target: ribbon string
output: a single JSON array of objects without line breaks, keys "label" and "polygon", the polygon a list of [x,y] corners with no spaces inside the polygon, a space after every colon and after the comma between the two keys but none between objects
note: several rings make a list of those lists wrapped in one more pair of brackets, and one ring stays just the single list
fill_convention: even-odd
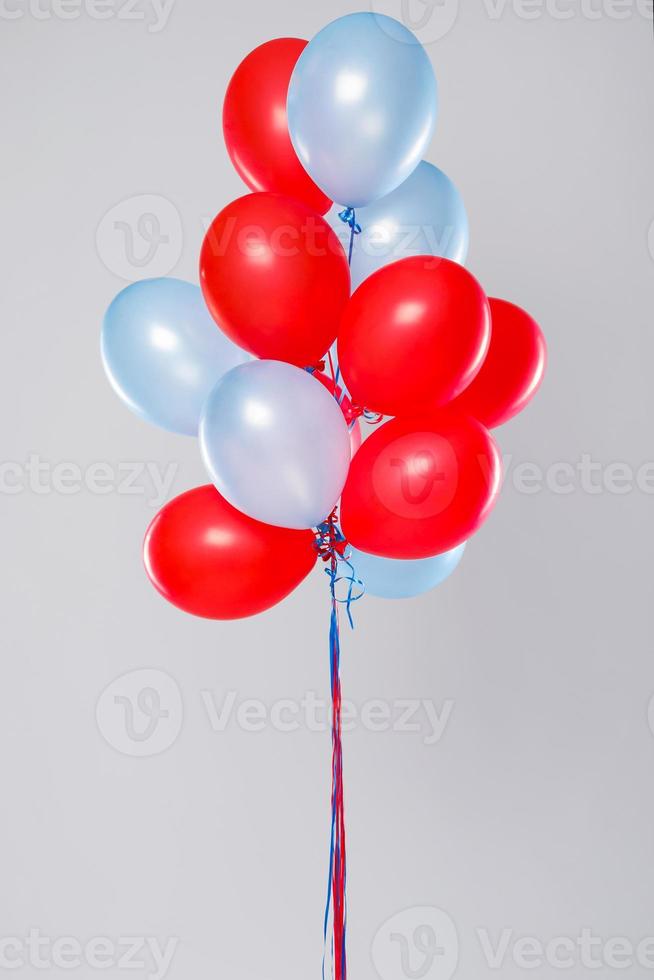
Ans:
[{"label": "ribbon string", "polygon": [[356,235],[361,234],[362,228],[357,222],[355,209],[351,207],[347,207],[338,215],[340,219],[350,227],[350,236],[348,258],[348,264],[351,266],[353,251],[354,239]]},{"label": "ribbon string", "polygon": [[[347,926],[346,871],[346,841],[344,807],[341,705],[339,605],[345,604],[350,625],[354,626],[350,604],[363,596],[363,585],[357,578],[347,552],[347,543],[338,525],[335,509],[327,520],[317,527],[316,544],[319,555],[327,566],[325,570],[330,579],[331,613],[329,638],[330,652],[330,677],[332,704],[332,779],[330,852],[327,896],[324,920],[324,944],[322,974],[324,980],[330,916],[332,920],[332,932],[331,951],[333,980],[347,980],[346,936]],[[339,597],[336,590],[340,581],[348,584],[345,597]]]},{"label": "ribbon string", "polygon": [[[364,594],[363,584],[357,577],[349,556],[347,542],[338,524],[337,513],[335,508],[330,517],[316,528],[316,546],[330,581],[331,611],[329,638],[330,656],[330,678],[332,705],[332,773],[330,846],[329,869],[323,931],[324,937],[322,976],[324,980],[330,919],[332,923],[332,933],[330,947],[333,980],[347,980],[346,935],[347,931],[346,864],[346,842],[343,783],[343,755],[342,746],[339,605],[345,604],[349,625],[353,628],[351,605]],[[349,207],[339,213],[339,218],[350,227],[348,263],[351,266],[355,236],[361,233],[354,208]],[[328,360],[334,397],[341,406],[345,395],[345,388],[339,393],[340,368],[335,367],[329,351]],[[366,414],[364,409],[353,405],[346,418],[351,429],[359,416]],[[338,595],[339,582],[345,584],[345,595]],[[325,369],[324,361],[317,369]]]}]

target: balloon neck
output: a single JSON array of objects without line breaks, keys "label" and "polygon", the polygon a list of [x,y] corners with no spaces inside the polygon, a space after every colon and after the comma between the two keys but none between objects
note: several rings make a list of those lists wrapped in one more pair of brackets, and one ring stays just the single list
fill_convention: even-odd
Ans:
[{"label": "balloon neck", "polygon": [[348,543],[338,524],[337,508],[335,508],[326,520],[316,527],[316,548],[320,557],[325,562],[343,559],[347,551]]},{"label": "balloon neck", "polygon": [[360,225],[356,222],[356,210],[352,207],[347,207],[338,214],[340,220],[347,224],[355,235],[360,234],[362,230]]},{"label": "balloon neck", "polygon": [[339,218],[350,227],[350,235],[348,255],[348,265],[351,266],[352,261],[354,240],[355,236],[361,233],[362,229],[356,220],[356,212],[354,208],[349,206],[339,213]]},{"label": "balloon neck", "polygon": [[351,425],[356,421],[361,418],[370,425],[375,425],[381,423],[385,417],[383,413],[379,413],[371,411],[360,405],[352,401],[344,413],[349,424]]}]

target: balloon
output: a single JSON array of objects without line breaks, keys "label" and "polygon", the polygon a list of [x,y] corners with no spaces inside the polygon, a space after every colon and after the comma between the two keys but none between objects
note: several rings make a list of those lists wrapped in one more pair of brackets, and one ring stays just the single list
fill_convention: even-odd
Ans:
[{"label": "balloon", "polygon": [[[446,409],[421,418],[393,420],[382,425],[363,444],[353,459],[341,503],[341,523],[346,539],[359,550],[389,558],[406,559],[426,558],[452,549],[467,540],[486,519],[497,497],[501,476],[501,458],[496,444],[485,428],[474,419]],[[236,370],[249,370],[247,365]]]},{"label": "balloon", "polygon": [[251,190],[278,192],[300,200],[317,213],[324,214],[330,208],[331,202],[314,183],[303,168],[293,148],[288,131],[286,103],[289,83],[294,66],[308,41],[294,38],[279,38],[260,45],[243,60],[232,77],[227,90],[223,108],[223,130],[226,145],[234,167]]},{"label": "balloon", "polygon": [[351,207],[360,207],[388,194],[405,180],[417,166],[430,143],[435,126],[437,109],[437,84],[429,58],[413,34],[399,22],[385,15],[364,12],[351,14],[337,19],[318,33],[303,51],[292,74],[288,94],[288,122],[291,139],[302,164],[319,187],[333,200]]},{"label": "balloon", "polygon": [[209,310],[228,337],[240,346],[261,358],[284,360],[302,367],[315,365],[333,343],[344,306],[349,296],[350,281],[347,259],[337,238],[325,220],[302,203],[278,194],[258,193],[242,197],[228,205],[214,220],[204,240],[200,261],[201,284]]},{"label": "balloon", "polygon": [[351,428],[350,431],[351,457],[354,457],[355,454],[361,446],[363,441],[360,423],[357,420]]},{"label": "balloon", "polygon": [[485,293],[470,273],[461,266],[446,259],[422,256],[403,259],[375,272],[354,293],[345,310],[338,336],[339,365],[354,401],[372,411],[394,416],[419,414],[450,401],[468,385],[479,370],[488,348],[490,336],[490,311]]},{"label": "balloon", "polygon": [[398,599],[414,597],[433,589],[449,577],[459,564],[465,549],[465,543],[453,549],[429,558],[406,560],[386,558],[368,554],[355,548],[351,548],[350,560],[356,575],[364,584],[365,594],[388,599]]},{"label": "balloon", "polygon": [[167,600],[184,611],[202,617],[225,620],[246,617],[262,612],[284,599],[310,572],[316,560],[314,537],[310,531],[298,531],[271,527],[253,520],[235,509],[211,486],[202,486],[177,496],[160,510],[148,528],[144,543],[144,563],[151,582]]},{"label": "balloon", "polygon": [[250,359],[248,355],[232,344],[216,326],[208,312],[199,287],[175,278],[158,278],[136,282],[123,289],[111,303],[104,318],[101,345],[104,367],[114,390],[133,412],[150,422],[178,433],[197,436],[202,405],[215,383],[226,371]]},{"label": "balloon", "polygon": [[[469,237],[468,219],[461,195],[448,177],[432,164],[422,161],[405,182],[388,195],[357,211],[356,220],[363,231],[355,236],[351,266],[352,289],[355,289],[376,270],[405,257],[423,255],[442,256],[463,265],[467,256]],[[341,207],[335,206],[326,217],[347,251],[351,230],[339,217]]]},{"label": "balloon", "polygon": [[489,428],[503,424],[520,412],[531,400],[540,386],[544,373],[547,356],[545,339],[536,321],[521,308],[504,300],[491,298],[489,302],[491,311],[492,331],[489,351],[477,376],[453,404],[462,411],[471,414]]},{"label": "balloon", "polygon": [[326,389],[307,372],[279,361],[254,361],[233,370],[223,377],[207,399],[200,427],[200,444],[205,464],[220,493],[242,512],[265,523],[290,528],[309,528],[322,522],[334,508],[346,479],[351,456],[349,432],[339,405]]}]

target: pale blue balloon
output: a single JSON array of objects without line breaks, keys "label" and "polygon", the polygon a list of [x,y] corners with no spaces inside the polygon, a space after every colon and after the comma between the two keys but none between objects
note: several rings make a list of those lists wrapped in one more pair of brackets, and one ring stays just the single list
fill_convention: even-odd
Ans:
[{"label": "pale blue balloon", "polygon": [[363,582],[366,594],[391,599],[410,598],[424,593],[436,587],[452,574],[461,560],[465,547],[465,543],[451,550],[429,558],[410,560],[403,560],[374,556],[352,547],[350,560],[357,578]]},{"label": "pale blue balloon", "polygon": [[[467,256],[469,241],[469,228],[467,215],[461,195],[449,177],[443,171],[423,160],[409,177],[390,194],[356,211],[356,220],[362,231],[354,237],[351,267],[352,291],[377,270],[391,263],[407,257],[421,255],[440,256],[464,265]],[[336,206],[328,213],[327,218],[346,249],[349,245],[350,229],[339,217],[340,207]]]},{"label": "pale blue balloon", "polygon": [[269,360],[256,360],[229,371],[213,389],[204,408],[200,428],[200,444],[204,462],[218,491],[238,510],[266,524],[299,529],[316,526],[330,514],[339,498],[347,476],[351,455],[349,431],[340,407],[326,388],[306,371],[284,362]]},{"label": "pale blue balloon", "polygon": [[420,162],[432,138],[437,114],[437,83],[429,58],[415,36],[401,23],[386,15],[364,12],[341,17],[327,26],[313,38],[301,54],[290,80],[287,105],[289,130],[294,147],[304,167],[316,183],[333,200],[349,207],[360,207],[388,194],[405,180]]},{"label": "pale blue balloon", "polygon": [[113,300],[104,318],[101,343],[103,363],[112,386],[129,408],[144,419],[168,430],[187,435],[197,436],[202,408],[210,391],[222,375],[233,367],[251,360],[251,356],[231,342],[222,332],[209,314],[199,286],[174,278],[157,278],[137,282],[123,289]]}]

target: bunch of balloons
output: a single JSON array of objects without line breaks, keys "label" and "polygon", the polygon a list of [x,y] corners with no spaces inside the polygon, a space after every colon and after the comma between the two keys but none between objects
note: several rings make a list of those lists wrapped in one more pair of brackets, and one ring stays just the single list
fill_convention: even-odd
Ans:
[{"label": "bunch of balloons", "polygon": [[[263,44],[244,59],[228,85],[223,112],[224,135],[231,161],[252,192],[228,204],[209,226],[200,255],[200,288],[171,278],[134,283],[116,297],[105,316],[102,343],[104,363],[115,390],[137,414],[168,429],[197,437],[212,484],[185,492],[162,508],[147,531],[143,555],[150,580],[167,599],[189,613],[223,620],[260,613],[289,595],[319,560],[326,561],[331,583],[330,672],[332,696],[332,808],[328,896],[324,919],[325,951],[330,948],[334,980],[346,980],[346,855],[342,773],[340,659],[336,582],[348,580],[347,605],[358,582],[369,593],[392,598],[417,595],[439,584],[458,564],[466,542],[488,516],[500,489],[500,454],[489,431],[518,413],[536,392],[545,366],[545,344],[536,322],[518,306],[488,296],[466,268],[468,221],[460,195],[445,173],[423,160],[437,120],[437,85],[427,53],[403,25],[383,15],[362,12],[337,19],[311,41],[283,38]],[[359,419],[379,425],[362,443]]]},{"label": "bunch of balloons", "polygon": [[[146,570],[157,589],[176,606],[199,616],[226,619],[258,614],[289,595],[324,554],[325,526],[333,531],[328,559],[347,563],[369,593],[387,597],[413,596],[437,585],[456,567],[466,542],[489,515],[502,481],[499,450],[489,432],[524,408],[542,380],[546,346],[537,324],[524,310],[503,300],[489,298],[465,266],[469,228],[461,197],[447,175],[425,160],[437,117],[437,84],[427,53],[403,24],[381,14],[357,13],[335,20],[310,41],[282,37],[259,46],[239,65],[228,86],[223,108],[223,131],[230,158],[251,192],[228,204],[212,221],[200,254],[200,287],[168,277],[131,284],[116,297],[105,316],[102,339],[103,360],[113,387],[135,413],[174,432],[197,436],[212,484],[188,491],[164,506],[147,531],[144,550]],[[380,423],[361,444],[360,419]]]}]

